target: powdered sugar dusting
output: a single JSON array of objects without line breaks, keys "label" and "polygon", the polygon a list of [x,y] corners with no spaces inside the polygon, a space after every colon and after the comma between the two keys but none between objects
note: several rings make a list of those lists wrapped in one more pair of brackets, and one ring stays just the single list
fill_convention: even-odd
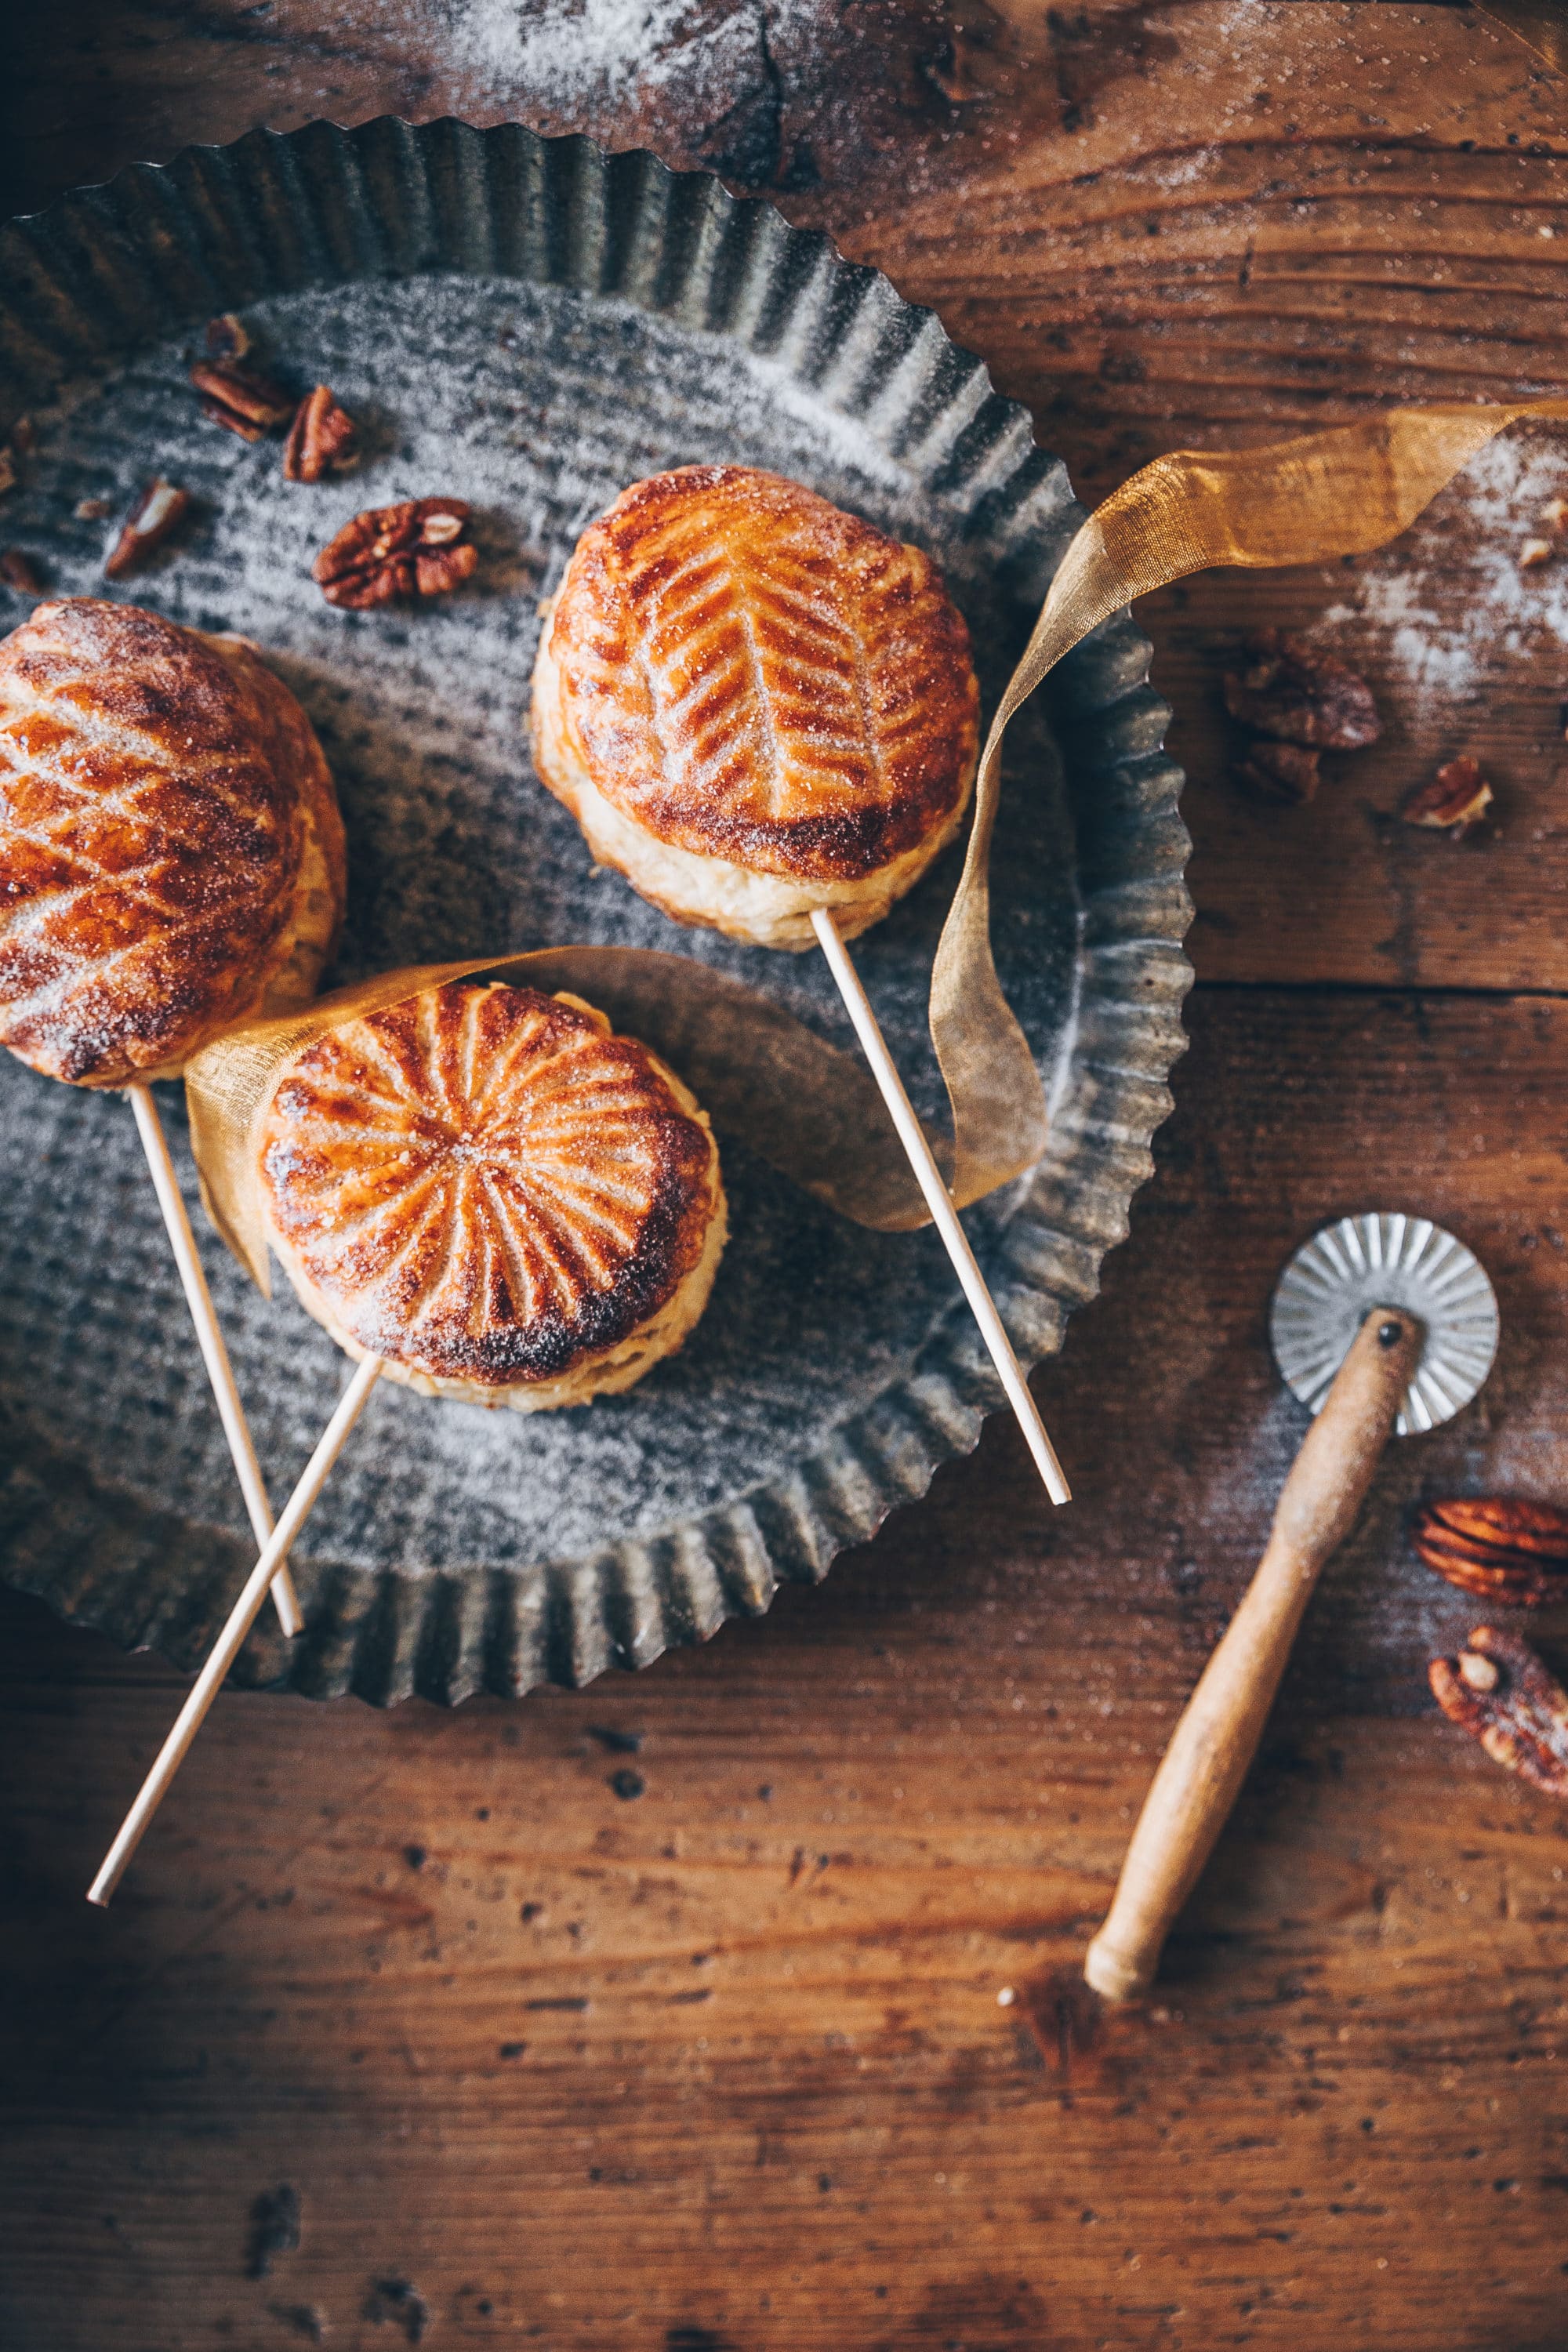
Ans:
[{"label": "powdered sugar dusting", "polygon": [[524,7],[523,0],[456,0],[448,14],[454,62],[492,90],[522,85],[538,104],[572,110],[613,100],[622,109],[668,85],[679,85],[687,98],[700,106],[705,95],[719,98],[742,85],[757,65],[763,33],[759,8],[725,8],[718,22],[706,0],[549,0],[546,5]]},{"label": "powdered sugar dusting", "polygon": [[1359,578],[1353,596],[1326,611],[1319,626],[1325,638],[1352,624],[1369,629],[1381,649],[1384,674],[1413,694],[1463,701],[1513,667],[1563,664],[1568,657],[1568,542],[1560,557],[1534,568],[1521,568],[1519,556],[1526,540],[1541,532],[1540,509],[1568,487],[1568,468],[1560,444],[1504,435],[1489,444],[1459,478],[1394,546],[1373,559]]}]

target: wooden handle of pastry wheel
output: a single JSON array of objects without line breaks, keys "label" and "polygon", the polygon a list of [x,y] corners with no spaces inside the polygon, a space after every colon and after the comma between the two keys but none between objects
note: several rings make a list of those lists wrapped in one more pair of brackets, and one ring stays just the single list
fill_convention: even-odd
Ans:
[{"label": "wooden handle of pastry wheel", "polygon": [[1090,1986],[1112,2003],[1133,1999],[1151,1986],[1167,1933],[1209,1857],[1253,1758],[1302,1615],[1321,1569],[1353,1525],[1419,1355],[1423,1327],[1403,1310],[1374,1308],[1363,1325],[1285,1482],[1261,1563],[1172,1736],[1136,1826],[1107,1920],[1089,1948],[1084,1974]]},{"label": "wooden handle of pastry wheel", "polygon": [[[258,1548],[265,1547],[274,1528],[270,1505],[154,1099],[146,1084],[134,1084],[127,1089],[175,1262]],[[288,1639],[301,1632],[304,1621],[286,1563],[279,1566],[270,1586],[281,1629]]]},{"label": "wooden handle of pastry wheel", "polygon": [[296,1538],[383,1369],[384,1359],[371,1355],[359,1365],[237,1600],[213,1650],[196,1679],[88,1893],[89,1903],[106,1906],[157,1808],[167,1790],[266,1599],[276,1569]]}]

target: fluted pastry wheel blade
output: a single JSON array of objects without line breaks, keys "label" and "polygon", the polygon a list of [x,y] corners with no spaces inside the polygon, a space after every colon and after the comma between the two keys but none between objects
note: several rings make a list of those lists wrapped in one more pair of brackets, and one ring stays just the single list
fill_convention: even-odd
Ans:
[{"label": "fluted pastry wheel blade", "polygon": [[1295,1395],[1317,1414],[1366,1314],[1377,1305],[1407,1309],[1425,1326],[1426,1340],[1394,1426],[1400,1436],[1426,1431],[1452,1417],[1479,1391],[1494,1362],[1500,1333],[1499,1309],[1490,1280],[1471,1250],[1428,1220],[1395,1213],[1366,1213],[1327,1226],[1294,1253],[1279,1279],[1270,1309],[1270,1339],[1279,1370]]}]

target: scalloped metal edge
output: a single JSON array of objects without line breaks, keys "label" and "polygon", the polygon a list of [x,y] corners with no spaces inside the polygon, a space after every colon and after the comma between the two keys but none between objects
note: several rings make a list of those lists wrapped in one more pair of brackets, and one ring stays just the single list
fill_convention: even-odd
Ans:
[{"label": "scalloped metal edge", "polygon": [[[1015,563],[1022,599],[1037,603],[1082,516],[1060,464],[1036,446],[1027,412],[994,391],[985,367],[875,270],[846,261],[824,235],[795,229],[764,200],[734,198],[710,174],[673,173],[648,152],[607,154],[584,139],[384,117],[348,131],[325,121],[184,151],[166,166],[142,164],[0,228],[0,416],[13,419],[66,374],[106,365],[146,339],[283,290],[436,269],[506,275],[600,292],[775,356],[841,409],[855,412]],[[453,1705],[479,1691],[516,1696],[542,1681],[578,1687],[612,1665],[637,1667],[768,1606],[781,1582],[820,1580],[838,1550],[868,1538],[894,1507],[922,1496],[939,1463],[971,1449],[1002,1391],[960,1302],[907,1374],[784,1475],[659,1536],[519,1572],[482,1565],[424,1576],[295,1558],[308,1631],[287,1651],[264,1617],[237,1673],[251,1684],[389,1704],[413,1694]],[[1176,810],[1183,772],[1162,751],[1169,710],[1147,684],[1152,648],[1125,612],[1106,624],[1058,672],[1053,699],[1077,832],[1082,928],[1079,1030],[1045,1160],[1023,1184],[994,1256],[999,1306],[1026,1366],[1059,1348],[1069,1314],[1096,1294],[1103,1255],[1127,1234],[1131,1197],[1152,1172],[1152,1137],[1173,1106],[1166,1079],[1186,1044],[1179,1012],[1193,974],[1181,948],[1193,910],[1181,877],[1190,843]],[[251,1559],[237,1537],[135,1503],[33,1444],[24,1458],[0,1422],[0,1550],[8,1580],[117,1639],[192,1668],[207,1649]]]}]

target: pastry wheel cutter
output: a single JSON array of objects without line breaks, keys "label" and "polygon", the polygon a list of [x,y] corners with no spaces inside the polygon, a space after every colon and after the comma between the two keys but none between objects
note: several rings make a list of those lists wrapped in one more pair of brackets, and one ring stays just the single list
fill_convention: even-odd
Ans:
[{"label": "pastry wheel cutter", "polygon": [[1352,1528],[1390,1435],[1425,1433],[1453,1416],[1478,1393],[1492,1368],[1499,1339],[1498,1301],[1483,1267],[1465,1245],[1422,1217],[1371,1212],[1328,1225],[1294,1253],[1278,1282],[1268,1321],[1273,1352],[1285,1382],[1315,1416],[1279,1496],[1263,1559],[1173,1732],[1138,1820],[1108,1918],[1089,1949],[1084,1970],[1089,1985],[1110,2002],[1133,1999],[1152,1984],[1167,1932],[1205,1864],[1249,1767],[1307,1603],[1322,1568]]}]

